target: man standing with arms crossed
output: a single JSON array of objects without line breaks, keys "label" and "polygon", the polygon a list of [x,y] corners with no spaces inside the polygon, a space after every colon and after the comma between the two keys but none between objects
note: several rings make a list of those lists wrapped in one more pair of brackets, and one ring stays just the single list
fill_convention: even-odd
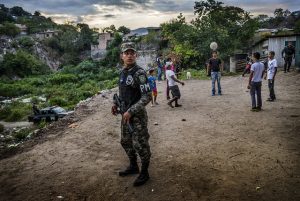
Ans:
[{"label": "man standing with arms crossed", "polygon": [[[137,162],[137,154],[139,155],[142,164],[141,171],[139,175],[134,182],[134,186],[139,186],[148,181],[149,177],[148,169],[151,155],[149,143],[149,135],[147,126],[148,120],[146,109],[145,106],[152,100],[151,92],[146,73],[143,69],[136,64],[136,57],[137,57],[135,45],[134,43],[124,43],[121,47],[122,51],[121,55],[124,65],[120,75],[119,84],[119,99],[121,104],[121,108],[124,113],[122,116],[121,129],[121,144],[130,160],[130,165],[123,171],[119,171],[119,176],[123,177],[126,176],[139,173],[139,168]],[[115,101],[112,110],[112,114],[117,115],[119,109]]]}]

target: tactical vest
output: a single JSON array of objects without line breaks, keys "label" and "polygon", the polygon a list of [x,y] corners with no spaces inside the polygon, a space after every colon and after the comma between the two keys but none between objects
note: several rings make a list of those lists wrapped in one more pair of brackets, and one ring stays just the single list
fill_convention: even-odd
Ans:
[{"label": "tactical vest", "polygon": [[140,100],[141,96],[141,91],[140,93],[139,85],[134,77],[134,74],[141,68],[136,65],[134,67],[128,70],[124,69],[121,72],[119,80],[119,95],[123,109],[125,112],[127,110],[133,105]]}]

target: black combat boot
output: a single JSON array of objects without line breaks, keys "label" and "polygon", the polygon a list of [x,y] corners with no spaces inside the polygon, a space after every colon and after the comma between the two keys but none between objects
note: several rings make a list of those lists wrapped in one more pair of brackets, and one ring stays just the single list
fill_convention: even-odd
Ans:
[{"label": "black combat boot", "polygon": [[124,170],[119,172],[119,176],[123,177],[129,175],[134,174],[138,174],[139,172],[139,168],[137,163],[137,159],[131,159],[130,161],[130,165]]},{"label": "black combat boot", "polygon": [[144,184],[148,181],[150,177],[149,176],[148,170],[149,164],[149,162],[144,162],[143,164],[142,162],[142,167],[140,175],[138,176],[136,180],[135,180],[133,185],[136,186],[140,186]]}]

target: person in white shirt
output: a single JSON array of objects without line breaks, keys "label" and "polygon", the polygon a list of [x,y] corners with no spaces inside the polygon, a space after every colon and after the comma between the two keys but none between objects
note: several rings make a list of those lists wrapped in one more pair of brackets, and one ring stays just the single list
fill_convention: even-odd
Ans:
[{"label": "person in white shirt", "polygon": [[277,71],[277,60],[273,57],[275,56],[275,52],[274,51],[270,51],[268,55],[268,64],[267,75],[263,78],[266,79],[267,77],[268,81],[268,85],[270,94],[269,96],[271,96],[266,100],[272,102],[277,99],[276,98],[274,90],[274,84],[275,78]]},{"label": "person in white shirt", "polygon": [[178,98],[179,100],[181,96],[180,91],[178,85],[176,85],[176,81],[177,82],[183,85],[185,83],[177,79],[175,74],[174,71],[171,70],[171,65],[167,65],[166,68],[167,68],[166,73],[166,77],[168,81],[168,85],[170,90],[173,97],[168,103],[168,104],[172,109],[174,106],[173,107],[172,103],[175,102],[175,107],[182,107],[181,106],[183,105],[178,104]]},{"label": "person in white shirt", "polygon": [[[252,54],[253,64],[251,65],[251,69],[249,79],[249,83],[247,88],[250,89],[251,100],[252,102],[252,107],[251,111],[260,111],[262,106],[261,90],[262,82],[263,75],[265,70],[264,68],[264,64],[260,62],[259,61],[260,57],[260,53],[258,52],[256,52]],[[255,93],[257,96],[257,103],[256,105],[256,100]]]}]

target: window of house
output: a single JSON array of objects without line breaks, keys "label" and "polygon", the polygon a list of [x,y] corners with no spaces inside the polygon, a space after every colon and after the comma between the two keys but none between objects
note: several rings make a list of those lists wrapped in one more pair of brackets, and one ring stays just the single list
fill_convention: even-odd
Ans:
[{"label": "window of house", "polygon": [[285,46],[287,46],[289,42],[291,42],[294,47],[296,47],[296,41],[290,41],[285,41]]}]

